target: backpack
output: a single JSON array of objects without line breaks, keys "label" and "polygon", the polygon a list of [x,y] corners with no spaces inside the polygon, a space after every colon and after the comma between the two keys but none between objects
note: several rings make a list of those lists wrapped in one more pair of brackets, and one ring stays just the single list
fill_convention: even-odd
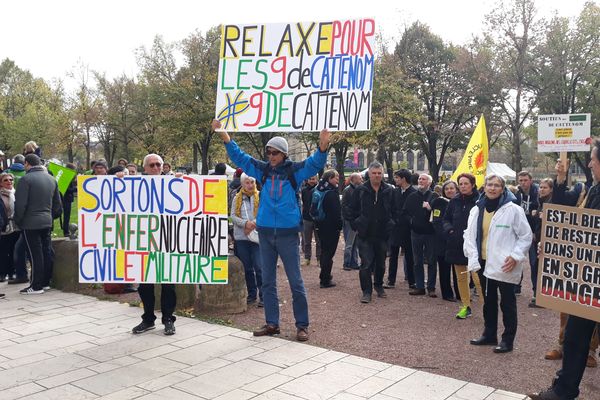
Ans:
[{"label": "backpack", "polygon": [[323,201],[327,192],[328,191],[313,190],[313,191],[311,205],[310,204],[309,214],[313,220],[318,222],[323,220],[327,217],[323,209]]}]

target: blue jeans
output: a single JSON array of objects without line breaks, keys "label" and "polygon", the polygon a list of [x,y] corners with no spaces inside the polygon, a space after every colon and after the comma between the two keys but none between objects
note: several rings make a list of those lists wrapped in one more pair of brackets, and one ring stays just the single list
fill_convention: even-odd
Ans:
[{"label": "blue jeans", "polygon": [[344,221],[343,226],[343,233],[345,245],[344,248],[344,252],[343,267],[358,268],[359,265],[358,260],[358,248],[356,244],[356,238],[357,232],[352,229],[348,221]]},{"label": "blue jeans", "polygon": [[259,245],[249,240],[236,240],[236,253],[238,257],[242,262],[244,267],[246,284],[248,295],[247,299],[250,301],[257,299],[257,295],[262,301],[262,275]]},{"label": "blue jeans", "polygon": [[414,261],[414,272],[416,287],[418,289],[425,289],[424,281],[425,279],[424,272],[424,262],[428,263],[427,290],[435,290],[437,270],[433,250],[434,234],[423,234],[411,232],[411,237]]},{"label": "blue jeans", "polygon": [[292,294],[293,310],[297,328],[307,328],[309,324],[307,296],[300,270],[299,236],[297,232],[286,232],[282,233],[264,232],[259,231],[260,251],[262,262],[262,287],[266,324],[279,326],[279,306],[276,277],[277,269],[277,258],[280,257],[283,263]]}]

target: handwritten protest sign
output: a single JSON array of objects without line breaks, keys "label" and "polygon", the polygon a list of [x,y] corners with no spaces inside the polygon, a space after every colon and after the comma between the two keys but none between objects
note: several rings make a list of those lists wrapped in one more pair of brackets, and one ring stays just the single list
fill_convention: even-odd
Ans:
[{"label": "handwritten protest sign", "polygon": [[226,179],[217,177],[191,176],[174,177],[170,176],[128,176],[121,178],[113,176],[78,176],[79,259],[79,282],[144,283],[219,284],[228,283],[228,241],[227,186]]},{"label": "handwritten protest sign", "polygon": [[222,31],[216,112],[216,118],[221,121],[225,129],[245,131],[318,131],[322,129],[352,131],[369,130],[372,104],[372,90],[374,71],[375,23],[372,19],[279,24],[223,25]]},{"label": "handwritten protest sign", "polygon": [[542,216],[541,249],[539,260],[536,304],[570,314],[600,322],[600,211],[589,209],[584,209],[550,204],[546,206]]}]

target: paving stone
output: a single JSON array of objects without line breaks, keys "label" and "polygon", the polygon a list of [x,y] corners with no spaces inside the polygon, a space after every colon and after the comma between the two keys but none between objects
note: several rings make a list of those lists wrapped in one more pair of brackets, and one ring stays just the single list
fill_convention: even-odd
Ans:
[{"label": "paving stone", "polygon": [[344,392],[342,392],[332,397],[331,400],[362,400],[367,398],[348,393]]},{"label": "paving stone", "polygon": [[98,373],[86,368],[82,368],[76,370],[57,375],[51,377],[36,381],[36,383],[46,388],[51,388],[64,385],[72,382],[92,376],[96,375]]},{"label": "paving stone", "polygon": [[219,396],[213,399],[216,400],[245,400],[253,398],[257,394],[238,389],[236,389],[232,391]]},{"label": "paving stone", "polygon": [[451,396],[456,400],[460,399],[463,400],[485,400],[495,389],[490,387],[476,384],[472,383],[468,383]]},{"label": "paving stone", "polygon": [[38,353],[46,352],[52,350],[66,347],[88,341],[91,337],[78,332],[72,332],[70,333],[61,335],[59,339],[52,337],[26,343],[16,344],[12,346],[0,348],[0,355],[4,356],[11,359],[16,359]]},{"label": "paving stone", "polygon": [[273,390],[266,392],[259,395],[253,398],[253,400],[303,400],[303,398],[292,395],[282,392],[278,390]]},{"label": "paving stone", "polygon": [[184,365],[160,357],[116,369],[74,382],[73,384],[95,394],[103,396],[149,380],[158,378],[164,375],[180,370]]},{"label": "paving stone", "polygon": [[138,335],[134,335],[130,333],[126,334],[125,339],[112,342],[79,352],[80,354],[98,361],[103,362],[113,359],[147,350],[151,348],[169,344],[172,340],[161,333],[159,334],[153,334],[153,332],[148,332]]},{"label": "paving stone", "polygon": [[336,361],[308,374],[304,375],[277,388],[277,390],[296,396],[308,399],[317,399],[328,398],[348,389],[359,382],[376,374],[376,370],[365,367],[347,363],[340,361]]},{"label": "paving stone", "polygon": [[228,354],[221,356],[221,358],[229,360],[235,362],[251,357],[255,356],[264,352],[265,350],[254,346],[250,346]]},{"label": "paving stone", "polygon": [[330,350],[322,353],[316,356],[311,358],[312,361],[315,361],[320,363],[327,364],[337,361],[347,356],[347,355],[348,354]]},{"label": "paving stone", "polygon": [[98,399],[107,400],[126,400],[135,399],[140,397],[152,393],[149,391],[136,386],[132,386],[122,390],[117,391],[101,397]]},{"label": "paving stone", "polygon": [[89,369],[98,373],[103,373],[126,366],[131,365],[137,363],[141,361],[140,359],[132,356],[126,356],[114,359],[109,361],[95,364],[88,367]]},{"label": "paving stone", "polygon": [[147,391],[152,392],[165,388],[186,380],[190,379],[194,377],[194,375],[189,374],[179,371],[177,371],[170,374],[138,384],[137,386]]},{"label": "paving stone", "polygon": [[311,358],[319,354],[326,352],[327,350],[320,348],[293,342],[288,342],[282,346],[279,346],[271,350],[266,351],[251,358],[255,360],[279,366],[283,368],[292,366],[300,362]]},{"label": "paving stone", "polygon": [[373,396],[378,393],[386,389],[396,382],[374,376],[372,376],[360,382],[346,390],[346,392],[352,394],[363,397],[367,398]]},{"label": "paving stone", "polygon": [[214,370],[224,367],[224,366],[232,364],[232,362],[221,358],[213,358],[190,367],[183,370],[183,372],[188,373],[192,375],[197,376],[203,375]]},{"label": "paving stone", "polygon": [[11,400],[21,398],[39,392],[46,390],[44,387],[32,382],[25,384],[7,389],[2,390],[1,395],[2,400]]},{"label": "paving stone", "polygon": [[286,375],[295,378],[299,377],[306,374],[314,371],[325,366],[327,364],[316,362],[310,359],[298,363],[290,367],[285,368],[280,372],[282,375]]},{"label": "paving stone", "polygon": [[278,372],[280,368],[267,364],[247,359],[229,365],[178,384],[174,385],[175,388],[206,398],[213,398],[239,388],[264,377]]},{"label": "paving stone", "polygon": [[519,399],[520,400],[527,399],[527,396],[515,393],[502,390],[495,390],[493,393],[488,396],[485,400],[515,400]]},{"label": "paving stone", "polygon": [[380,378],[396,381],[403,379],[412,374],[418,371],[413,369],[394,365],[382,371],[375,375]]},{"label": "paving stone", "polygon": [[65,385],[39,392],[36,393],[27,397],[27,400],[63,400],[67,399],[72,400],[77,400],[96,399],[97,396],[87,391],[69,384],[70,385]]},{"label": "paving stone", "polygon": [[432,400],[444,400],[456,392],[461,388],[466,385],[466,382],[442,376],[432,374],[420,371],[417,371],[382,392],[382,394],[398,398],[404,400],[421,400],[425,399]]},{"label": "paving stone", "polygon": [[170,388],[165,388],[158,391],[138,398],[137,400],[189,400],[200,399],[202,398],[173,388],[169,387]]},{"label": "paving stone", "polygon": [[350,355],[341,359],[344,362],[349,363],[355,365],[362,366],[380,371],[382,371],[392,366],[391,364],[378,361],[372,360],[366,358]]},{"label": "paving stone", "polygon": [[242,387],[243,390],[252,392],[258,394],[266,392],[294,379],[292,376],[284,375],[279,373],[275,373],[253,382]]},{"label": "paving stone", "polygon": [[254,343],[247,340],[230,336],[224,336],[226,337],[216,338],[210,341],[192,346],[166,355],[163,357],[190,365],[194,365],[211,358],[219,357],[223,355],[232,353],[251,345]]}]

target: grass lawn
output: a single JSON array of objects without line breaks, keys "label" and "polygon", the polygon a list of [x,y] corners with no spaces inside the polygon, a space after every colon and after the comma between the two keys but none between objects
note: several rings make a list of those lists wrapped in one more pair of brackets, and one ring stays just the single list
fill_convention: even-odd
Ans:
[{"label": "grass lawn", "polygon": [[[55,219],[53,225],[52,237],[63,237],[63,234],[62,229],[60,225],[62,217],[58,219]],[[71,213],[70,218],[70,222],[73,223],[77,224],[78,220],[77,219],[77,198],[75,195],[75,199],[72,205]]]}]

